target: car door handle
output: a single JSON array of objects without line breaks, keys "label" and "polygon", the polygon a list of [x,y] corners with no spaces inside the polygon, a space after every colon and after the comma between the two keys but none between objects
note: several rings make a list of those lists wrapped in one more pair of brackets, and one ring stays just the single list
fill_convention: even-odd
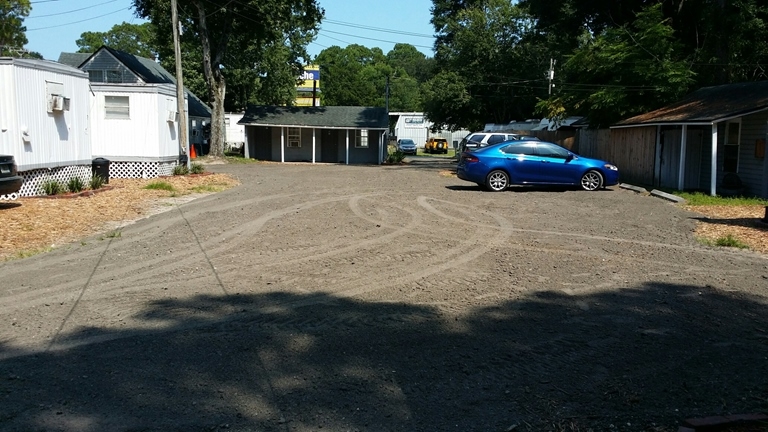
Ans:
[{"label": "car door handle", "polygon": [[551,163],[549,161],[543,160],[540,162],[545,163]]}]

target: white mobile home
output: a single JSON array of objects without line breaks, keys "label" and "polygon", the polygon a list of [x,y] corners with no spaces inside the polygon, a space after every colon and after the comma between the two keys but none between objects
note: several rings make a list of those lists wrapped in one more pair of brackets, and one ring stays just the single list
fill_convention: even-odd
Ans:
[{"label": "white mobile home", "polygon": [[168,84],[94,84],[91,120],[93,157],[109,159],[110,163],[110,178],[151,178],[164,175],[170,175],[178,162],[181,151],[178,135],[178,118],[175,86]]},{"label": "white mobile home", "polygon": [[51,179],[64,184],[75,176],[86,182],[90,181],[92,170],[92,155],[89,131],[89,101],[88,74],[78,69],[54,62],[41,60],[0,58],[0,153],[13,155],[24,182],[19,195],[30,196],[42,194],[42,183]]}]

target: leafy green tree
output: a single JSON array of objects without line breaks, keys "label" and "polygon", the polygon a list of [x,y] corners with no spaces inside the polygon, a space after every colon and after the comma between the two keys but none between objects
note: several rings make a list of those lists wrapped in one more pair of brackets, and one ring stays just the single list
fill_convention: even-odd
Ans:
[{"label": "leafy green tree", "polygon": [[587,116],[592,126],[606,127],[623,118],[651,110],[675,100],[688,91],[694,81],[694,73],[689,66],[689,57],[685,55],[682,44],[675,36],[669,20],[664,18],[660,4],[655,4],[638,13],[634,23],[617,28],[608,28],[596,37],[585,31],[580,40],[581,44],[564,64],[563,71],[566,81],[558,85],[555,97],[541,101],[538,106],[541,113],[550,118],[576,114]]},{"label": "leafy green tree", "polygon": [[26,29],[23,23],[24,19],[28,16],[31,9],[30,0],[0,0],[0,55],[4,56],[19,57],[23,56],[25,52],[23,48],[28,41],[25,33]]},{"label": "leafy green tree", "polygon": [[423,93],[425,109],[428,118],[438,127],[444,126],[450,129],[467,128],[475,129],[489,122],[504,123],[517,119],[530,117],[538,98],[546,95],[545,73],[549,67],[550,54],[534,30],[533,21],[526,11],[507,0],[483,0],[452,11],[448,17],[434,17],[433,22],[441,22],[440,27],[436,26],[436,31],[445,38],[438,39],[436,56],[439,72],[433,79],[425,84]]},{"label": "leafy green tree", "polygon": [[414,78],[420,83],[425,82],[433,76],[434,58],[429,58],[424,54],[416,49],[413,45],[398,43],[393,48],[386,56],[388,64],[395,69],[402,69],[410,77]]},{"label": "leafy green tree", "polygon": [[93,53],[103,45],[135,55],[155,59],[159,53],[155,43],[155,32],[151,23],[135,24],[124,22],[123,23],[114,25],[108,32],[84,32],[76,42],[76,44],[79,48],[77,52],[84,53]]},{"label": "leafy green tree", "polygon": [[[194,46],[201,56],[202,71],[207,90],[208,100],[213,110],[211,125],[211,154],[219,156],[223,154],[224,144],[224,116],[228,76],[235,76],[234,70],[247,77],[246,71],[253,71],[259,77],[270,77],[270,84],[285,89],[294,89],[303,65],[309,57],[305,48],[314,37],[324,13],[315,0],[179,0],[180,20],[184,29],[183,44],[185,48]],[[138,15],[149,19],[157,29],[158,44],[167,47],[172,36],[170,25],[170,5],[165,0],[132,0]],[[275,63],[267,61],[279,54],[285,62],[278,71],[265,69]],[[277,50],[278,44],[284,48]]]}]

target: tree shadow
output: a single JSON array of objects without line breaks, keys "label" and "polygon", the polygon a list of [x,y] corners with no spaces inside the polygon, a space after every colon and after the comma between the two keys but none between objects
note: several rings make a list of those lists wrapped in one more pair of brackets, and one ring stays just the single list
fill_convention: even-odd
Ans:
[{"label": "tree shadow", "polygon": [[[150,304],[139,317],[157,330],[121,331],[84,327],[59,341],[74,348],[13,357],[0,361],[0,430],[110,430],[275,430],[487,430],[556,430],[557,425],[608,430],[620,424],[619,430],[657,430],[654,425],[676,425],[685,417],[754,411],[768,408],[768,317],[765,313],[765,299],[713,289],[651,282],[630,288],[584,295],[547,290],[456,315],[432,306],[368,302],[325,295],[267,294],[263,295],[201,296],[188,300],[166,300]],[[0,346],[0,354],[9,354],[8,342]]]},{"label": "tree shadow", "polygon": [[693,217],[693,219],[706,224],[714,224],[732,226],[737,226],[757,229],[764,230],[768,230],[768,223],[764,222],[759,218],[715,218],[703,216],[698,217]]}]

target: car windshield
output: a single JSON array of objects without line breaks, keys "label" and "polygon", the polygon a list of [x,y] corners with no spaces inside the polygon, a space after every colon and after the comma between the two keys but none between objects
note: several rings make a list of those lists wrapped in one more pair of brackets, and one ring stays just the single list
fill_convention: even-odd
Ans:
[{"label": "car windshield", "polygon": [[411,145],[415,143],[412,140],[408,139],[403,139],[405,140],[401,140],[401,145]]}]

